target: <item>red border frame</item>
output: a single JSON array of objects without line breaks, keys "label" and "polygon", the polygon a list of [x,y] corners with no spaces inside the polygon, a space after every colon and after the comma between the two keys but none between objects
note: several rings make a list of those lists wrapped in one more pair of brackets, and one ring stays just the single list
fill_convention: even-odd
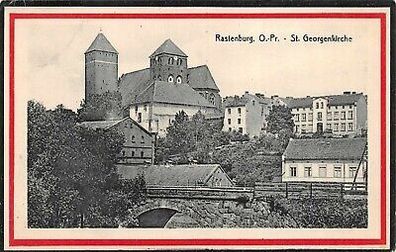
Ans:
[{"label": "red border frame", "polygon": [[[386,13],[160,13],[135,13],[131,14],[113,13],[100,14],[94,13],[81,13],[77,14],[69,13],[10,13],[9,26],[9,62],[10,60],[9,77],[10,81],[9,86],[9,135],[9,245],[12,246],[206,246],[236,246],[281,245],[342,245],[346,246],[367,245],[385,245],[387,240],[386,223],[387,218],[386,171],[386,155],[387,151],[386,140],[386,93],[387,89],[386,82]],[[296,19],[306,18],[310,19],[327,18],[344,19],[348,18],[353,19],[379,19],[381,33],[380,37],[381,49],[381,54],[380,58],[381,66],[381,140],[381,176],[380,231],[381,234],[379,239],[142,239],[138,240],[134,239],[24,239],[15,239],[14,218],[14,141],[15,134],[14,129],[14,98],[15,94],[14,77],[14,63],[15,21],[18,19],[267,19],[271,18]]]}]

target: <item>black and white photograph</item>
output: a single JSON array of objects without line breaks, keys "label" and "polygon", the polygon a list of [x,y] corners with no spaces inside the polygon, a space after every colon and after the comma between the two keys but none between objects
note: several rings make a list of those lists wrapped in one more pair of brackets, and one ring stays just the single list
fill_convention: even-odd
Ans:
[{"label": "black and white photograph", "polygon": [[[389,159],[384,152],[389,146],[387,138],[388,81],[384,55],[387,45],[381,37],[388,32],[386,22],[387,8],[374,12],[361,9],[369,18],[358,16],[359,11],[346,10],[350,18],[340,15],[340,10],[330,10],[328,16],[298,16],[301,10],[283,10],[284,17],[248,16],[262,12],[250,9],[234,10],[203,9],[207,11],[186,9],[149,8],[69,10],[64,15],[62,10],[42,8],[10,15],[9,52],[12,65],[8,77],[13,84],[4,90],[11,94],[6,101],[11,112],[6,134],[13,136],[5,141],[12,146],[8,160],[13,166],[4,179],[13,178],[7,197],[13,198],[6,205],[12,210],[7,216],[13,222],[9,239],[17,241],[20,229],[20,239],[113,239],[227,239],[309,239],[351,239],[350,245],[357,245],[360,241],[380,239],[389,231],[384,205],[390,202],[385,186],[390,181],[385,168]],[[263,13],[277,12],[267,9]],[[366,242],[373,246],[380,243]]]}]

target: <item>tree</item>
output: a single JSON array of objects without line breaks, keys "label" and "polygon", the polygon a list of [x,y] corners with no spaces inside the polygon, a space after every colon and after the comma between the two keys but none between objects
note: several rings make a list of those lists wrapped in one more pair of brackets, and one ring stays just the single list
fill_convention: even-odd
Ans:
[{"label": "tree", "polygon": [[122,117],[122,112],[123,114],[121,102],[122,98],[121,93],[117,91],[113,92],[108,91],[102,94],[93,94],[88,97],[88,100],[84,100],[80,105],[80,110],[79,108],[77,112],[79,121],[86,121],[105,120]]},{"label": "tree", "polygon": [[268,124],[268,131],[271,133],[275,134],[279,134],[282,130],[286,130],[292,132],[293,132],[294,124],[293,117],[291,111],[291,109],[285,106],[279,105],[277,105],[272,107],[269,114],[267,118]]},{"label": "tree", "polygon": [[55,110],[47,110],[39,103],[28,101],[28,227],[116,227],[125,221],[129,208],[143,199],[144,182],[138,181],[121,181],[116,171],[115,164],[125,138],[114,130],[92,130],[76,126],[77,116],[73,111],[66,109],[62,106],[58,106]]}]

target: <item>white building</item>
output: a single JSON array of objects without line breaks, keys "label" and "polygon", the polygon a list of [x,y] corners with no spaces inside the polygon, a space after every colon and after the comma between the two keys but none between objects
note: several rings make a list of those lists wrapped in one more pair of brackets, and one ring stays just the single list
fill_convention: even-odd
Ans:
[{"label": "white building", "polygon": [[247,134],[252,137],[254,136],[258,136],[265,131],[266,127],[266,119],[269,113],[271,106],[271,99],[266,97],[261,94],[255,94],[255,95],[245,92],[245,94],[240,97],[239,96],[227,97],[223,100],[223,105],[225,109],[223,131],[237,131],[243,134]]},{"label": "white building", "polygon": [[357,174],[355,182],[365,182],[367,171],[367,163],[365,157],[366,146],[367,138],[319,138],[317,139],[291,139],[282,157],[282,182],[354,182],[356,172]]},{"label": "white building", "polygon": [[279,104],[283,104],[291,108],[294,120],[295,128],[294,130],[296,134],[329,132],[338,135],[351,135],[362,134],[367,128],[367,104],[366,97],[361,93],[349,92],[345,92],[341,95],[335,95],[315,97],[295,98],[288,97],[286,98],[277,98]]}]

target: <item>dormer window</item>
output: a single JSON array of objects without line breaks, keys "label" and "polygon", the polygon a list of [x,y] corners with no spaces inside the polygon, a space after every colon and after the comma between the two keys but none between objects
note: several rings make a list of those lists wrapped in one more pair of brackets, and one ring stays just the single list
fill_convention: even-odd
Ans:
[{"label": "dormer window", "polygon": [[170,75],[168,77],[168,82],[173,82],[173,77],[174,76]]},{"label": "dormer window", "polygon": [[177,76],[176,81],[179,85],[180,84],[182,83],[182,77],[181,76]]}]

